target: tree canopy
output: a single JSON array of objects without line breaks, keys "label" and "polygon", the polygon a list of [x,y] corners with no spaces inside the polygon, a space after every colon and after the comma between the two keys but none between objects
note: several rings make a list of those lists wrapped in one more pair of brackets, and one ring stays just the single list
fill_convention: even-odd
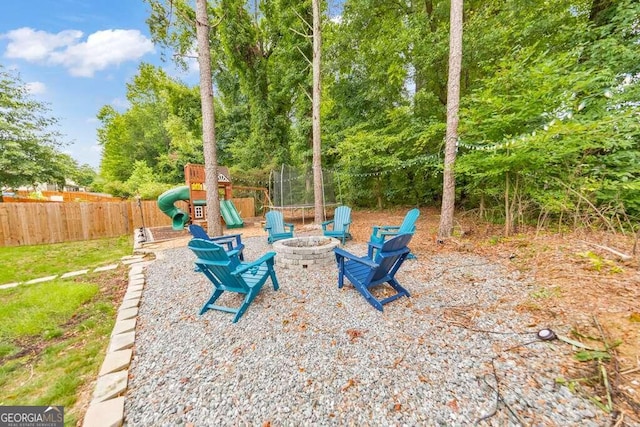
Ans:
[{"label": "tree canopy", "polygon": [[27,88],[18,75],[0,66],[0,188],[5,187],[15,188],[24,185],[34,185],[38,183],[53,183],[63,186],[66,179],[72,179],[81,185],[87,185],[91,183],[95,174],[88,165],[79,166],[74,159],[60,151],[64,144],[63,137],[57,129],[58,118],[51,116],[47,105],[32,98]]},{"label": "tree canopy", "polygon": [[[640,3],[630,0],[617,1],[467,0],[464,6],[459,137],[456,165],[456,196],[458,204],[505,221],[560,217],[567,213],[600,211],[624,218],[640,215],[639,107],[640,73],[636,50],[640,39]],[[441,200],[447,90],[449,39],[449,0],[390,2],[375,0],[346,0],[341,16],[323,16],[322,114],[322,166],[338,177],[345,202],[355,206],[438,205]],[[311,115],[311,1],[271,0],[255,1],[223,0],[209,4],[212,71],[216,93],[216,129],[219,163],[230,167],[236,181],[252,185],[264,185],[269,171],[283,163],[310,169],[312,154]],[[128,88],[131,107],[121,114],[107,106],[101,112],[102,176],[126,183],[134,162],[144,160],[159,181],[177,185],[182,179],[182,166],[188,162],[203,162],[198,91],[166,75],[161,69],[144,64]],[[195,38],[194,11],[186,0],[146,0],[153,10],[148,20],[153,39],[179,60],[192,53]]]}]

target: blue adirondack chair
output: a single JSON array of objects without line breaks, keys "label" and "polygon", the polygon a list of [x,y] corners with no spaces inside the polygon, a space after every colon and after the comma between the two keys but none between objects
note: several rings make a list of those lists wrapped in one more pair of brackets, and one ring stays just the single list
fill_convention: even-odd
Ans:
[{"label": "blue adirondack chair", "polygon": [[[415,224],[420,214],[419,209],[415,208],[407,212],[400,226],[373,226],[372,234],[370,238],[370,243],[374,243],[374,247],[379,247],[384,243],[387,238],[395,236],[399,234],[413,234],[416,230]],[[415,258],[414,254],[410,254],[409,259]]]},{"label": "blue adirondack chair", "polygon": [[[339,248],[334,249],[339,271],[338,280],[338,287],[343,288],[345,276],[366,299],[369,303],[377,309],[383,312],[383,305],[404,296],[410,297],[410,293],[397,282],[395,275],[411,251],[407,246],[413,234],[400,234],[384,242],[376,253],[370,248],[367,256],[359,257]],[[397,292],[392,296],[379,300],[371,293],[369,289],[387,283]]]},{"label": "blue adirondack chair", "polygon": [[282,213],[278,211],[270,211],[265,215],[266,223],[264,228],[268,233],[268,243],[270,244],[276,241],[293,237],[294,229],[294,225],[289,223],[285,223]]},{"label": "blue adirondack chair", "polygon": [[349,226],[351,223],[351,208],[346,206],[338,206],[334,212],[334,219],[321,223],[324,236],[337,238],[341,240],[343,246],[346,239],[351,239],[352,237],[349,231]]},{"label": "blue adirondack chair", "polygon": [[[217,310],[231,313],[235,313],[233,324],[238,321],[258,294],[267,280],[271,278],[274,290],[278,290],[279,286],[274,268],[274,262],[275,252],[269,252],[254,262],[242,264],[236,256],[229,257],[223,247],[209,240],[194,238],[189,242],[188,247],[193,251],[197,258],[195,264],[212,283],[214,288],[213,293],[200,311],[200,316],[209,310]],[[216,305],[216,300],[226,291],[239,293],[246,295],[239,309]]]},{"label": "blue adirondack chair", "polygon": [[244,245],[241,241],[241,234],[226,235],[217,237],[210,237],[204,229],[204,228],[196,224],[189,224],[188,229],[193,237],[211,241],[223,246],[226,246],[227,255],[231,257],[235,255],[239,255],[240,261],[244,261],[243,251]]}]

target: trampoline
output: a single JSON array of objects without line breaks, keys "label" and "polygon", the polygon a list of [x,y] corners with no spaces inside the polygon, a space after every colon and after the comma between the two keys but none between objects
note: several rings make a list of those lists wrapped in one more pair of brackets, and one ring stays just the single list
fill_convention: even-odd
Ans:
[{"label": "trampoline", "polygon": [[[313,186],[313,173],[310,167],[295,168],[288,165],[282,165],[281,169],[271,171],[269,182],[269,192],[272,196],[270,202],[269,208],[273,210],[279,210],[289,219],[301,217],[304,225],[307,216],[314,217],[313,212],[315,208]],[[341,195],[336,196],[334,174],[322,170],[323,190],[323,219],[327,220],[327,209],[341,204]],[[307,215],[307,211],[311,211],[311,215]]]}]

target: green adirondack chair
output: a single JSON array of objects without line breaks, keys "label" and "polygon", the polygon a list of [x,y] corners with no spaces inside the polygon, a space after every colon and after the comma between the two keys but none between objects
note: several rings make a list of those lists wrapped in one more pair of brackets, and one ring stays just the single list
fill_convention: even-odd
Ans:
[{"label": "green adirondack chair", "polygon": [[[410,297],[410,293],[395,280],[395,275],[411,251],[407,246],[413,234],[400,234],[383,243],[375,255],[370,247],[367,256],[359,257],[339,248],[334,249],[339,271],[338,280],[338,287],[342,288],[344,283],[345,276],[373,307],[383,312],[383,305],[404,296]],[[369,289],[386,283],[389,284],[397,293],[383,299],[377,299]]]},{"label": "green adirondack chair", "polygon": [[[415,208],[407,212],[400,226],[373,226],[370,242],[374,244],[373,246],[378,248],[385,242],[387,238],[402,234],[413,234],[416,230],[415,224],[420,214],[419,209]],[[416,257],[412,254],[410,254],[408,259],[413,259]]]},{"label": "green adirondack chair", "polygon": [[351,208],[346,206],[338,206],[334,212],[334,219],[322,223],[323,235],[329,237],[333,237],[341,240],[342,245],[344,245],[346,239],[351,239],[352,237],[348,230],[351,223]]},{"label": "green adirondack chair", "polygon": [[268,233],[268,243],[270,244],[276,241],[293,237],[294,231],[294,225],[289,223],[285,223],[282,213],[278,211],[270,211],[265,215],[266,223],[264,228]]},{"label": "green adirondack chair", "polygon": [[[199,312],[200,316],[209,310],[217,310],[231,313],[235,313],[233,324],[238,321],[258,294],[267,280],[271,278],[274,290],[278,290],[279,286],[274,268],[274,262],[275,252],[269,252],[254,262],[246,263],[241,263],[237,256],[229,257],[223,247],[209,240],[194,238],[189,242],[188,247],[193,251],[197,258],[195,264],[206,277],[212,282],[214,290],[212,294]],[[239,293],[246,295],[239,309],[216,305],[216,300],[226,291]]]}]

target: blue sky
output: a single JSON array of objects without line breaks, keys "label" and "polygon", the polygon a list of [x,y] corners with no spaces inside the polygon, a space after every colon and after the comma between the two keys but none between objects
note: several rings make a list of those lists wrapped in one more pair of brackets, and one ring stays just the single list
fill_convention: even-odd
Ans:
[{"label": "blue sky", "polygon": [[0,7],[0,63],[6,68],[16,70],[30,89],[34,98],[48,104],[51,115],[60,119],[59,129],[70,144],[61,149],[82,164],[86,163],[98,169],[100,159],[100,148],[97,143],[96,130],[101,123],[95,117],[102,106],[109,104],[121,110],[127,108],[126,85],[135,75],[141,62],[163,65],[169,74],[188,81],[194,77],[176,70],[172,64],[160,62],[160,48],[153,45],[146,22],[149,12],[149,6],[141,0],[33,0],[28,2],[15,2],[3,1]]}]

